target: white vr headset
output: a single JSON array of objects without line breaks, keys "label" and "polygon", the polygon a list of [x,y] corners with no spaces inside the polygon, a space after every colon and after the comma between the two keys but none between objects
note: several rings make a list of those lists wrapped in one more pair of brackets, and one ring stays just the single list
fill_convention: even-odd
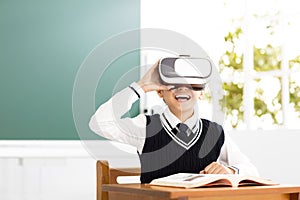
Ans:
[{"label": "white vr headset", "polygon": [[212,64],[211,60],[207,58],[193,57],[168,57],[160,60],[159,67],[159,73],[161,80],[163,84],[171,85],[175,85],[180,84],[190,85],[194,87],[198,87],[203,88],[208,81],[212,73]]}]

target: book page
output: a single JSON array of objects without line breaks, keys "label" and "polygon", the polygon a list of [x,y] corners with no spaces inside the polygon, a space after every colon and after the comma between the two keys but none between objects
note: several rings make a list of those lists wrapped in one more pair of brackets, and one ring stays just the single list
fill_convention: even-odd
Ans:
[{"label": "book page", "polygon": [[[173,175],[153,180],[150,184],[155,185],[172,186],[179,187],[183,187],[187,188],[204,186],[209,185],[214,185],[212,184],[219,185],[231,185],[230,181],[225,179],[223,175],[221,178],[220,179],[220,175],[202,174],[195,174],[183,173],[180,173]],[[223,177],[223,181],[222,178],[222,177]]]},{"label": "book page", "polygon": [[183,173],[179,173],[177,174],[171,175],[166,177],[160,178],[154,180],[149,184],[155,185],[168,186],[181,187],[190,188],[194,187],[213,186],[229,186],[236,187],[246,185],[274,185],[278,184],[268,179],[264,179],[259,177],[245,176],[238,175],[234,174],[201,174]]}]

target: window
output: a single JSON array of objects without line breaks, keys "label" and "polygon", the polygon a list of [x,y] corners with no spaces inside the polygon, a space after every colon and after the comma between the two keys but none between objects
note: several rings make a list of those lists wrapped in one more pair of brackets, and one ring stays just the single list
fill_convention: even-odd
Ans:
[{"label": "window", "polygon": [[[300,77],[300,48],[298,36],[300,35],[300,15],[297,9],[299,5],[298,0],[269,0],[265,1],[255,0],[224,0],[202,1],[192,0],[187,1],[179,0],[173,1],[141,2],[141,28],[160,28],[172,30],[186,35],[201,45],[219,68],[219,72],[223,82],[224,96],[211,95],[208,90],[208,97],[212,96],[213,100],[202,101],[202,108],[206,118],[211,118],[213,111],[206,105],[219,106],[225,113],[225,119],[223,124],[227,130],[234,129],[244,130],[251,129],[299,128],[300,118],[300,80],[296,77]],[[153,63],[165,53],[158,50],[141,50],[141,65]],[[155,99],[155,94],[151,94],[142,103],[142,107],[148,112],[154,109],[159,110],[161,102]]]},{"label": "window", "polygon": [[254,1],[245,1],[246,5],[244,14],[233,21],[233,27],[236,27],[226,35],[225,40],[227,48],[220,60],[220,72],[224,82],[225,95],[222,100],[223,108],[225,108],[227,128],[249,129],[295,128],[300,121],[299,104],[300,96],[299,89],[300,85],[296,78],[297,74],[299,75],[299,64],[300,48],[296,46],[298,39],[294,33],[300,33],[297,23],[300,19],[294,7],[297,2],[293,1],[286,2],[273,0],[260,2],[260,6],[256,6],[258,2]]}]

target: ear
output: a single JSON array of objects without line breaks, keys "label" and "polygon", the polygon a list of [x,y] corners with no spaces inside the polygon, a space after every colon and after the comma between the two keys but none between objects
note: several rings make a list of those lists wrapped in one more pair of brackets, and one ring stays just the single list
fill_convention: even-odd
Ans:
[{"label": "ear", "polygon": [[158,94],[160,98],[163,98],[163,91],[161,90],[157,90],[157,94]]},{"label": "ear", "polygon": [[204,95],[204,90],[200,90],[202,91],[199,91],[199,94],[198,99],[201,100],[203,99]]}]

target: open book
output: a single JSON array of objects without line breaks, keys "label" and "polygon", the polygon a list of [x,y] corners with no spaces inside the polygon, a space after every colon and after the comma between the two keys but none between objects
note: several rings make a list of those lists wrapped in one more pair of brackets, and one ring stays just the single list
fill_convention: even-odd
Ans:
[{"label": "open book", "polygon": [[202,174],[182,173],[172,175],[156,179],[155,179],[149,184],[151,185],[168,186],[188,188],[200,187],[211,186],[228,186],[235,187],[247,185],[278,185],[278,184],[268,179],[264,179],[259,177],[249,176],[245,176],[234,174]]}]

